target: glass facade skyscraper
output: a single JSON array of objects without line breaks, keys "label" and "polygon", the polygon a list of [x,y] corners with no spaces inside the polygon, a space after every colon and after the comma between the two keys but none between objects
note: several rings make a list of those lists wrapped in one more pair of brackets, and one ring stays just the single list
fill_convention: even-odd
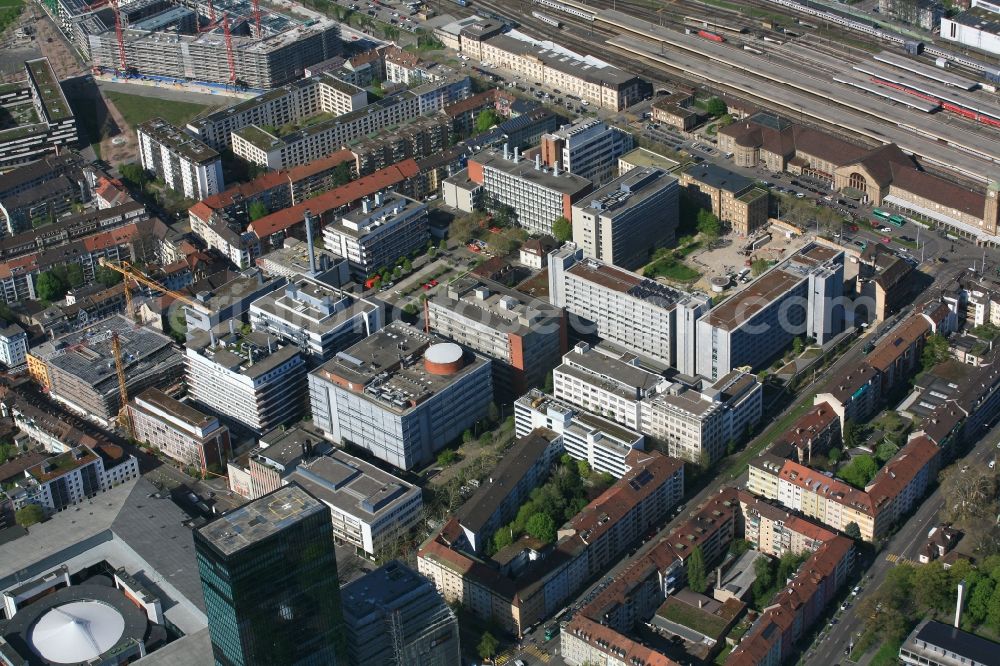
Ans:
[{"label": "glass facade skyscraper", "polygon": [[218,666],[327,666],[346,663],[343,624],[330,509],[297,485],[284,486],[195,531],[195,544],[215,662]]}]

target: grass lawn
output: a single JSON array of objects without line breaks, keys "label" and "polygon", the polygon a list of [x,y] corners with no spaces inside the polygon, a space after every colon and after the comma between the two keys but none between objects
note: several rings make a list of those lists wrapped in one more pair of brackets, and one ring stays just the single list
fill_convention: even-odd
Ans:
[{"label": "grass lawn", "polygon": [[700,609],[695,608],[674,598],[670,598],[658,612],[667,619],[711,637],[718,637],[725,628],[726,624],[725,620]]},{"label": "grass lawn", "polygon": [[679,282],[691,282],[698,279],[701,275],[698,271],[670,257],[663,257],[646,266],[642,274],[647,277],[662,277]]},{"label": "grass lawn", "polygon": [[883,645],[878,649],[869,666],[893,666],[899,663],[899,651],[901,646],[901,642],[893,641],[881,644]]},{"label": "grass lawn", "polygon": [[796,407],[791,410],[781,419],[773,424],[770,428],[757,438],[755,443],[745,449],[728,467],[718,478],[730,477],[734,478],[745,471],[750,460],[759,454],[762,450],[776,439],[779,434],[788,430],[794,422],[812,407],[811,397],[806,397]]},{"label": "grass lawn", "polygon": [[156,117],[160,117],[178,127],[182,127],[191,120],[217,107],[201,104],[160,99],[152,99],[148,97],[111,91],[103,92],[108,100],[112,102],[122,115],[127,123],[133,128],[139,124]]}]

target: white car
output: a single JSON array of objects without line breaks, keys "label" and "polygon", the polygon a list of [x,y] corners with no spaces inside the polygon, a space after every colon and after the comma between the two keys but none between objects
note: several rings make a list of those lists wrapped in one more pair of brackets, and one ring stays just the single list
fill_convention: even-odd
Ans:
[{"label": "white car", "polygon": [[801,199],[805,198],[805,194],[801,192],[796,192],[795,194],[796,198]]},{"label": "white car", "polygon": [[994,470],[996,465],[996,461],[995,460],[991,460],[988,465],[990,470]]}]

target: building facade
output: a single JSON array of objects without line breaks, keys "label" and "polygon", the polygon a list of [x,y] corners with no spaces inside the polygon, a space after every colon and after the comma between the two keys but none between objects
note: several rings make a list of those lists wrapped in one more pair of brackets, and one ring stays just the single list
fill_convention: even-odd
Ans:
[{"label": "building facade", "polygon": [[154,118],[139,125],[136,130],[139,147],[140,162],[143,168],[152,173],[168,187],[180,193],[185,197],[199,200],[222,191],[224,185],[221,158],[217,151],[160,118]]},{"label": "building facade", "polygon": [[129,405],[129,413],[136,440],[147,443],[183,465],[198,468],[204,475],[211,466],[221,469],[232,455],[229,429],[220,423],[217,417],[205,414],[167,395],[158,389],[151,387],[135,397]]},{"label": "building facade", "polygon": [[769,198],[768,191],[755,185],[753,180],[723,168],[707,163],[690,166],[680,173],[680,183],[690,197],[703,208],[710,210],[725,224],[730,225],[739,236],[750,236],[767,225],[768,220]]},{"label": "building facade", "polygon": [[617,176],[617,158],[634,148],[634,140],[631,134],[596,119],[586,119],[571,125],[565,125],[556,131],[542,136],[540,150],[543,165],[552,168],[558,166],[593,183],[595,187],[602,186]]}]

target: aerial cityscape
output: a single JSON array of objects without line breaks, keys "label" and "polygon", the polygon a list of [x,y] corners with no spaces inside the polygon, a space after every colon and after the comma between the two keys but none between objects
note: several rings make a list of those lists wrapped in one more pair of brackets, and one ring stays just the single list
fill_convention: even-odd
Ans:
[{"label": "aerial cityscape", "polygon": [[0,0],[0,666],[1000,666],[1000,5],[990,0],[142,0]]}]

